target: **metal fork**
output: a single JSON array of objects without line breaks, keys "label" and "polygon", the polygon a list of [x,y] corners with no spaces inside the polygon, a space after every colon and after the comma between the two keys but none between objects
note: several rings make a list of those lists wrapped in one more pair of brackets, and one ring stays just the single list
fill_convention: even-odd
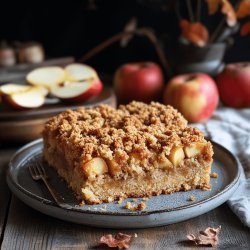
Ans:
[{"label": "metal fork", "polygon": [[29,170],[31,175],[33,179],[34,180],[39,181],[37,180],[42,180],[46,186],[52,196],[59,207],[66,209],[72,209],[72,206],[68,205],[70,204],[65,203],[63,199],[51,185],[49,181],[48,182],[48,177],[46,173],[44,168],[40,162],[35,161],[31,164],[33,165],[29,165]]}]

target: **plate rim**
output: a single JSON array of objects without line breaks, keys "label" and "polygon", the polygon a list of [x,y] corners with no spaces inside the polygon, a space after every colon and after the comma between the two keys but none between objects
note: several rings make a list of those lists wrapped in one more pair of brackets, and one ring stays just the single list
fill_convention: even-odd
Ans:
[{"label": "plate rim", "polygon": [[77,212],[77,213],[97,215],[122,216],[145,216],[153,214],[157,214],[168,213],[176,211],[183,210],[199,206],[216,199],[220,196],[231,190],[233,188],[237,189],[240,183],[239,182],[241,174],[240,168],[240,164],[238,158],[233,155],[234,154],[220,144],[211,140],[209,140],[212,144],[219,148],[223,151],[232,159],[235,164],[237,172],[233,180],[220,191],[212,196],[196,202],[188,204],[173,208],[167,208],[159,210],[143,211],[136,211],[132,213],[120,212],[116,212],[89,210],[85,210],[79,209],[73,206],[69,209],[64,209],[58,206],[51,200],[46,199],[38,196],[22,187],[20,184],[15,181],[11,173],[11,168],[13,168],[13,161],[24,151],[28,148],[32,148],[38,144],[43,144],[43,139],[42,138],[35,140],[28,143],[15,152],[10,159],[8,167],[6,172],[7,182],[10,189],[15,193],[10,186],[11,181],[11,185],[30,198],[38,202],[40,202],[44,205],[53,207],[54,208],[61,209],[65,211]]}]

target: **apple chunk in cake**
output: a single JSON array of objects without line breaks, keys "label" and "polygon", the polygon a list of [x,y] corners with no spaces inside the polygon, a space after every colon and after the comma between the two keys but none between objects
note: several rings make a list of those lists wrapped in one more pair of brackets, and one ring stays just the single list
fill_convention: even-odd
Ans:
[{"label": "apple chunk in cake", "polygon": [[203,135],[198,129],[187,126],[187,121],[172,107],[153,102],[150,105],[138,102],[132,102],[127,105],[122,105],[117,109],[104,105],[90,109],[81,108],[75,111],[68,110],[56,116],[46,123],[43,134],[44,142],[44,157],[48,164],[57,170],[58,174],[65,180],[75,193],[78,199],[90,204],[106,202],[128,197],[141,197],[171,193],[182,190],[188,190],[197,188],[210,189],[210,176],[213,152],[211,143],[206,141]]}]

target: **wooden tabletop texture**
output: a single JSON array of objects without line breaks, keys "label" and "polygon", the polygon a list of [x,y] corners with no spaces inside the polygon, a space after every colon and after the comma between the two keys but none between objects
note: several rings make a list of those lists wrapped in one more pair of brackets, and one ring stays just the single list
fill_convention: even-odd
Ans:
[{"label": "wooden tabletop texture", "polygon": [[100,237],[105,234],[122,232],[134,235],[135,233],[139,236],[133,239],[130,249],[145,249],[149,250],[162,249],[213,249],[210,247],[199,247],[194,245],[186,240],[186,235],[190,233],[195,233],[208,227],[218,227],[220,224],[222,228],[219,238],[219,244],[216,249],[239,250],[246,250],[250,249],[250,230],[241,223],[226,204],[224,204],[217,208],[205,214],[187,221],[162,227],[145,229],[117,230],[96,228],[88,227],[67,222],[47,216],[31,208],[12,195],[7,186],[5,178],[6,170],[10,157],[18,147],[9,145],[4,147],[1,144],[0,149],[0,247],[5,250],[20,249],[28,250],[45,249],[82,249],[109,249],[106,247],[97,243]]}]

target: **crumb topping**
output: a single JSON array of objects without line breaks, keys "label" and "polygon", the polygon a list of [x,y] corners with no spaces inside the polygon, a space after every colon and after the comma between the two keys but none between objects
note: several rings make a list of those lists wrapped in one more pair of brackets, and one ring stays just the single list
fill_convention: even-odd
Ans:
[{"label": "crumb topping", "polygon": [[204,141],[203,135],[198,129],[187,126],[187,122],[180,113],[172,107],[153,102],[150,105],[134,101],[127,105],[121,105],[117,110],[107,105],[103,105],[90,109],[81,108],[75,111],[68,110],[54,117],[45,124],[44,135],[52,135],[60,145],[65,154],[69,151],[71,157],[76,162],[80,160],[81,162],[90,160],[94,157],[101,157],[108,160],[119,159],[119,162],[127,162],[130,154],[136,152],[141,159],[149,159],[163,152],[169,152],[174,145],[180,144],[187,145],[193,142],[200,141]]}]

